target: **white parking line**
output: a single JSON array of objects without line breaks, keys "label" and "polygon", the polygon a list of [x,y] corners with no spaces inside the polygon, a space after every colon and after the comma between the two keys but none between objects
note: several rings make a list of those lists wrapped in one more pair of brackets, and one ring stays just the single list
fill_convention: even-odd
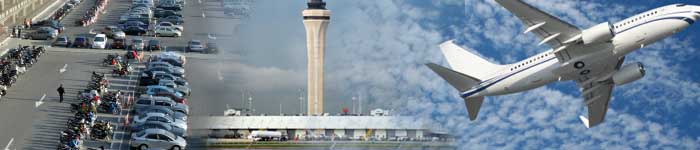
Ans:
[{"label": "white parking line", "polygon": [[224,78],[222,75],[221,71],[221,67],[222,67],[221,63],[219,63],[217,69],[218,78],[219,80],[223,80]]},{"label": "white parking line", "polygon": [[4,150],[9,150],[10,145],[11,145],[14,140],[14,136],[13,139],[12,137],[6,146],[5,146]]},{"label": "white parking line", "polygon": [[35,102],[35,108],[37,108],[44,103],[43,100],[44,100],[46,96],[45,92],[42,97],[41,97],[39,101]]},{"label": "white parking line", "polygon": [[59,72],[62,73],[66,71],[67,65],[66,63],[60,70],[59,68]]}]

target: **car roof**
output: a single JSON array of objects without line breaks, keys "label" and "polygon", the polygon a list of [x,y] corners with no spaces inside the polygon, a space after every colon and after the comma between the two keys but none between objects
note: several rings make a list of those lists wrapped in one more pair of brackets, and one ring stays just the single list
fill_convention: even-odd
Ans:
[{"label": "car roof", "polygon": [[163,117],[167,118],[168,115],[164,114],[165,113],[155,112],[149,112],[145,114],[146,115],[142,117]]},{"label": "car roof", "polygon": [[[154,125],[163,127],[168,129],[172,129],[172,126],[170,124],[162,122],[156,121],[147,121],[142,124],[138,126],[150,125]],[[152,128],[148,128],[146,129],[150,129]],[[158,129],[160,128],[155,128]]]},{"label": "car roof", "polygon": [[137,99],[140,100],[155,100],[168,101],[172,103],[177,103],[175,102],[171,99],[168,97],[159,96],[155,96],[144,94],[143,94]]}]

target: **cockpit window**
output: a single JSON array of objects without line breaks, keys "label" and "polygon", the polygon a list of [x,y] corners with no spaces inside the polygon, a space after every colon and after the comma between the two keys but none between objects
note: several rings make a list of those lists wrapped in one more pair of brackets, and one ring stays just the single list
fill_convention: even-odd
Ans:
[{"label": "cockpit window", "polygon": [[676,7],[682,7],[686,5],[687,4],[676,4]]}]

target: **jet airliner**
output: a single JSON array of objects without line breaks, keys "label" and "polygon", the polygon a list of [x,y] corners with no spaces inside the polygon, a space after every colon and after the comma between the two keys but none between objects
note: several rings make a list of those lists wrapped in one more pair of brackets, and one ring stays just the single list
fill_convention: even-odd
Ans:
[{"label": "jet airliner", "polygon": [[636,15],[615,23],[606,22],[595,25],[586,29],[582,29],[563,21],[520,0],[497,0],[495,1],[519,18],[525,26],[524,33],[533,33],[542,40],[538,45],[545,44],[552,48],[516,63],[503,65],[493,63],[456,45],[453,41],[444,42],[439,46],[451,68],[444,67],[429,62],[427,66],[459,91],[465,102],[470,120],[475,120],[485,96],[492,96],[508,94],[534,89],[558,81],[575,81],[580,89],[581,95],[588,110],[588,117],[578,116],[586,128],[596,126],[604,121],[613,88],[638,80],[645,75],[645,70],[641,62],[635,62],[624,65],[625,55],[677,33],[693,24],[700,16],[700,6],[676,4],[656,8]]}]

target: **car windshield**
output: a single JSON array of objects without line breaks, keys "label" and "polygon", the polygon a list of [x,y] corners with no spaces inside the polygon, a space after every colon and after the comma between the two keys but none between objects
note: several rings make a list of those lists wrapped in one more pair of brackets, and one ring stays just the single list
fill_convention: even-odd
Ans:
[{"label": "car windshield", "polygon": [[201,45],[201,42],[197,41],[191,41],[191,44],[194,45]]},{"label": "car windshield", "polygon": [[141,137],[145,135],[146,134],[143,130],[142,132],[139,132],[135,133],[137,137]]},{"label": "car windshield", "polygon": [[85,38],[76,38],[75,41],[85,41]]},{"label": "car windshield", "polygon": [[157,40],[151,40],[150,39],[149,44],[154,45],[158,45],[160,42]]},{"label": "car windshield", "polygon": [[96,37],[94,40],[94,41],[99,42],[103,42],[105,40],[104,37]]},{"label": "car windshield", "polygon": [[63,37],[59,37],[58,39],[57,37],[57,41],[67,41],[67,39]]},{"label": "car windshield", "polygon": [[131,41],[136,44],[140,44],[144,42],[141,40],[136,39],[136,40]]}]

